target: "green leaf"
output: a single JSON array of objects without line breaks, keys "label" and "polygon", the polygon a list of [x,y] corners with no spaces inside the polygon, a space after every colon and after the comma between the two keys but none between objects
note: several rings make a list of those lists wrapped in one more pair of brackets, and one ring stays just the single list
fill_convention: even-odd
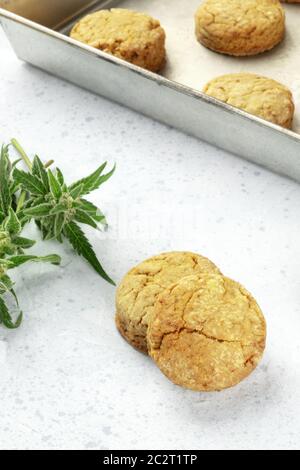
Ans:
[{"label": "green leaf", "polygon": [[19,255],[10,257],[8,260],[10,263],[9,269],[15,268],[28,262],[48,262],[55,265],[59,265],[61,261],[61,257],[55,254],[51,254],[51,255],[44,256],[26,255]]},{"label": "green leaf", "polygon": [[98,228],[97,224],[89,214],[88,214],[84,211],[80,209],[77,209],[76,212],[74,219],[78,222],[84,224],[88,225],[96,229]]},{"label": "green leaf", "polygon": [[11,181],[9,187],[10,192],[11,196],[15,194],[20,188],[20,184],[19,183],[15,181]]},{"label": "green leaf", "polygon": [[51,170],[49,168],[48,173],[48,179],[50,187],[51,192],[55,199],[57,200],[61,197],[62,193],[62,190],[58,180],[56,178]]},{"label": "green leaf", "polygon": [[47,172],[42,162],[39,157],[35,155],[32,166],[32,174],[38,177],[43,183],[44,187],[47,193],[50,190]]},{"label": "green leaf", "polygon": [[52,204],[46,203],[44,203],[37,206],[31,207],[28,208],[23,210],[23,213],[27,216],[35,218],[41,218],[49,216],[50,212],[53,208]]},{"label": "green leaf", "polygon": [[97,223],[102,222],[103,225],[107,225],[106,219],[104,214],[103,214],[99,208],[89,201],[85,200],[86,199],[81,198],[79,202],[80,203],[76,203],[76,207],[83,209],[86,212],[96,221],[99,222]]},{"label": "green leaf", "polygon": [[107,161],[104,164],[99,167],[96,171],[87,177],[80,180],[72,184],[69,188],[70,191],[73,191],[74,189],[82,184],[83,188],[80,194],[81,195],[83,195],[88,194],[94,190],[99,188],[99,186],[109,179],[113,174],[115,170],[116,166],[114,166],[112,170],[108,173],[106,175],[102,175],[103,171],[107,165]]},{"label": "green leaf", "polygon": [[8,216],[4,222],[4,228],[11,234],[17,234],[21,232],[22,228],[21,224],[17,216],[13,210],[11,209],[13,208],[9,208],[9,212]]},{"label": "green leaf", "polygon": [[52,208],[49,214],[50,215],[55,215],[61,213],[63,213],[67,211],[67,209],[65,205],[66,204],[60,203],[59,203],[54,207]]},{"label": "green leaf", "polygon": [[11,291],[13,287],[13,283],[9,276],[5,275],[2,275],[0,278],[0,294],[5,294],[3,293]]},{"label": "green leaf", "polygon": [[8,147],[3,145],[1,149],[0,162],[0,208],[6,216],[11,205],[11,196],[9,188],[10,171],[9,166]]},{"label": "green leaf", "polygon": [[81,229],[76,223],[72,222],[66,224],[64,228],[64,233],[77,253],[85,258],[101,277],[113,285],[115,285],[114,281],[108,276],[102,267],[90,243]]},{"label": "green leaf", "polygon": [[0,224],[2,224],[2,223],[6,217],[4,213],[3,213],[1,209],[0,210]]},{"label": "green leaf", "polygon": [[13,240],[14,245],[17,247],[25,249],[31,248],[36,242],[37,241],[32,240],[22,237],[14,237]]},{"label": "green leaf", "polygon": [[61,187],[64,185],[64,177],[60,169],[58,168],[56,168],[56,176],[59,183]]},{"label": "green leaf", "polygon": [[44,195],[46,192],[43,184],[38,177],[19,169],[15,168],[13,172],[13,176],[16,182],[20,184],[23,189],[27,191],[31,194],[38,195]]},{"label": "green leaf", "polygon": [[19,327],[22,321],[23,314],[20,312],[16,321],[14,323],[8,309],[3,299],[0,296],[0,324],[2,323],[4,326],[10,329],[15,329]]},{"label": "green leaf", "polygon": [[82,184],[80,184],[69,191],[72,198],[75,199],[76,199],[81,195],[84,188],[84,185]]},{"label": "green leaf", "polygon": [[59,238],[63,229],[65,223],[65,219],[64,214],[60,213],[55,216],[54,230],[55,238]]},{"label": "green leaf", "polygon": [[[109,180],[114,173],[116,169],[116,165],[114,165],[113,169],[108,173],[99,177],[95,184],[95,186],[91,189],[93,190],[97,189],[104,183]],[[87,194],[86,192],[85,194]]]}]

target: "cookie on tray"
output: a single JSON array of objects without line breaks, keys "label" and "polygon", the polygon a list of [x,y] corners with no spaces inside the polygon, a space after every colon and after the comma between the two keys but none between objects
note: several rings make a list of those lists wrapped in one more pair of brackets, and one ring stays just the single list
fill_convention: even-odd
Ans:
[{"label": "cookie on tray", "polygon": [[283,40],[285,29],[285,14],[279,0],[205,0],[203,4],[199,7],[195,14],[196,34],[197,39],[201,44],[214,51],[235,56],[240,56],[255,55],[271,49]]},{"label": "cookie on tray", "polygon": [[70,34],[72,38],[77,40],[136,65],[154,72],[160,71],[163,67],[165,63],[166,54],[165,47],[165,31],[160,25],[159,21],[145,14],[124,9],[115,8],[110,10],[101,10],[90,14],[81,19],[73,28]]},{"label": "cookie on tray", "polygon": [[163,373],[175,384],[197,391],[217,391],[234,386],[248,376],[255,368],[261,359],[265,347],[266,333],[266,326],[264,317],[254,298],[239,284],[219,274],[209,273],[200,277],[196,275],[190,276],[182,279],[164,291],[157,300],[154,313],[148,329],[148,346],[150,355]]},{"label": "cookie on tray", "polygon": [[206,258],[194,253],[186,252],[170,252],[153,257],[141,263],[132,269],[126,274],[117,290],[116,301],[116,325],[122,336],[133,346],[143,352],[147,353],[147,342],[146,337],[148,325],[152,315],[156,299],[161,292],[175,282],[188,275],[195,274],[201,277],[202,274],[213,273],[219,273],[218,268],[210,261]]},{"label": "cookie on tray", "polygon": [[269,78],[249,73],[238,73],[220,76],[212,80],[206,84],[203,90],[208,95],[269,121],[289,129],[292,127],[294,112],[295,109],[292,94],[289,89],[280,83]]}]

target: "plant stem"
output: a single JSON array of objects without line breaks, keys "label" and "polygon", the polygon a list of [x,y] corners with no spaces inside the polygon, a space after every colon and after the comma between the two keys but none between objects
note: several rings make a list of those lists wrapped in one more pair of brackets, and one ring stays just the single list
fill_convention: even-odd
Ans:
[{"label": "plant stem", "polygon": [[29,158],[26,153],[22,147],[18,142],[16,139],[12,139],[11,142],[11,143],[20,155],[30,171],[31,171],[32,167],[32,164]]}]

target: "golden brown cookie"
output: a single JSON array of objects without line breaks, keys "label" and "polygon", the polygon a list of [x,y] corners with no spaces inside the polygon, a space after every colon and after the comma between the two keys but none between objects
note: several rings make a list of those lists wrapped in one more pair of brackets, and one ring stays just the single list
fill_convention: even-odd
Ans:
[{"label": "golden brown cookie", "polygon": [[139,66],[154,72],[158,72],[165,64],[165,33],[159,22],[148,15],[124,9],[119,9],[115,9],[98,11],[88,15],[79,21],[73,28],[70,34],[72,38],[132,63]]},{"label": "golden brown cookie", "polygon": [[199,276],[212,272],[219,273],[218,268],[208,259],[196,254],[187,252],[169,252],[153,257],[141,263],[132,269],[126,274],[117,290],[116,301],[116,324],[118,329],[122,335],[131,345],[144,352],[147,353],[147,342],[146,337],[148,325],[152,315],[156,299],[161,292],[170,285],[187,275],[196,274]]},{"label": "golden brown cookie", "polygon": [[251,373],[261,359],[265,347],[266,325],[262,312],[253,297],[239,284],[219,274],[208,274],[200,278],[194,275],[182,279],[164,291],[157,300],[154,313],[148,329],[148,343],[149,353],[163,373],[174,383],[196,391],[218,391],[236,385]]},{"label": "golden brown cookie", "polygon": [[235,56],[240,56],[255,55],[271,49],[279,43],[283,39],[285,30],[285,14],[283,8],[278,0],[205,0],[203,4],[199,7],[195,14],[196,34],[198,41],[208,48],[218,52]]},{"label": "golden brown cookie", "polygon": [[247,73],[239,73],[237,74],[231,74],[218,77],[209,82],[203,89],[205,93],[224,102],[279,125],[289,129],[292,127],[294,112],[294,106],[292,94],[284,85],[274,80],[258,75]]}]

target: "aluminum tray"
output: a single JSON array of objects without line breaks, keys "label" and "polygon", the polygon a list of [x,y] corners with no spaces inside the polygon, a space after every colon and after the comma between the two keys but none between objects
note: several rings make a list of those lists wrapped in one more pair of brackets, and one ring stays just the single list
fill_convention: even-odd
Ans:
[{"label": "aluminum tray", "polygon": [[[104,1],[78,0],[0,0],[0,21],[18,57],[38,67],[87,89],[134,109],[144,114],[268,168],[276,172],[300,181],[300,112],[300,27],[300,5],[286,5],[288,32],[285,41],[272,51],[254,58],[237,59],[214,53],[199,45],[194,37],[193,14],[201,0],[108,0]],[[167,32],[168,63],[162,75],[151,73],[71,39],[67,35],[72,24],[82,15],[93,9],[105,8],[119,6],[146,12],[160,19]],[[198,91],[207,80],[219,74],[243,70],[261,73],[282,81],[292,88],[299,109],[295,122],[295,132],[286,130],[209,97]]]}]

